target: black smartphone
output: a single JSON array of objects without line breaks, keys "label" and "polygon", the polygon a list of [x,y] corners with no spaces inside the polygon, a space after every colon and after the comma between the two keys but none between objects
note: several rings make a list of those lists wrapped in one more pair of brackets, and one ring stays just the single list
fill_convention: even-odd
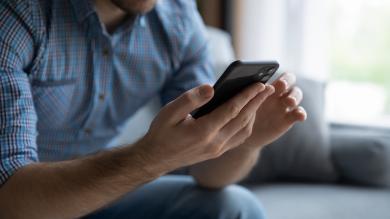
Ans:
[{"label": "black smartphone", "polygon": [[198,109],[191,113],[194,118],[198,118],[212,111],[219,106],[237,94],[248,86],[252,84],[257,82],[266,83],[274,74],[278,70],[279,66],[278,62],[273,61],[265,62],[245,62],[238,60],[230,64],[229,66],[222,75],[217,81],[214,86],[214,96],[209,102]]}]

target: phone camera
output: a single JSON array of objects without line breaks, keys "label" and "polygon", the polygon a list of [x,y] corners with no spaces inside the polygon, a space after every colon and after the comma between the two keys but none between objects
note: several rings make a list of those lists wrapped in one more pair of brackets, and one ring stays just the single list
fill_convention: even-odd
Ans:
[{"label": "phone camera", "polygon": [[273,74],[275,72],[275,68],[272,68],[268,70],[267,73],[269,74]]},{"label": "phone camera", "polygon": [[261,69],[258,73],[258,76],[261,77],[265,74]]}]

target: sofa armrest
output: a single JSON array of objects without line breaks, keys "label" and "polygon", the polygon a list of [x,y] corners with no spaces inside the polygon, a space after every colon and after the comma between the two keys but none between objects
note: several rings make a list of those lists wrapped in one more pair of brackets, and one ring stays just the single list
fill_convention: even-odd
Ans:
[{"label": "sofa armrest", "polygon": [[332,156],[335,166],[339,172],[341,180],[357,184],[376,186],[390,187],[390,129],[388,128],[361,126],[342,124],[331,124],[330,132],[331,136]]}]

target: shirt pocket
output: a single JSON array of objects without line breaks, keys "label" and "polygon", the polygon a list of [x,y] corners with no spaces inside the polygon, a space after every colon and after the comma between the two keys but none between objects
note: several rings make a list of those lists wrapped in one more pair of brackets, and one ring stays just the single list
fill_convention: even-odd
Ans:
[{"label": "shirt pocket", "polygon": [[69,129],[70,125],[68,119],[69,115],[72,105],[72,100],[74,95],[76,80],[69,79],[71,80],[45,81],[32,80],[32,85],[32,92],[34,104],[38,119],[38,122],[37,126],[39,131],[44,130],[60,130]]}]

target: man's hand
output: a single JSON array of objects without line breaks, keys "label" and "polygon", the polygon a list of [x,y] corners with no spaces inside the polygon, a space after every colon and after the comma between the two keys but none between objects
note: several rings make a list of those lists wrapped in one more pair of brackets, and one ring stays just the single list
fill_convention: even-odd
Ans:
[{"label": "man's hand", "polygon": [[[275,91],[272,95],[267,97],[252,116],[254,124],[251,136],[245,140],[243,144],[227,152],[218,158],[210,160],[194,165],[190,167],[190,173],[197,181],[202,186],[212,188],[219,188],[238,181],[245,177],[249,172],[257,161],[260,150],[266,145],[277,139],[287,131],[295,122],[305,120],[306,116],[305,110],[298,106],[302,99],[302,93],[300,89],[294,86],[295,80],[295,76],[291,74],[285,74],[273,83]],[[243,140],[242,138],[235,140],[233,139],[229,140],[232,144],[236,144]],[[274,90],[271,87],[270,94]]]},{"label": "man's hand", "polygon": [[252,135],[247,139],[243,146],[250,146],[248,147],[260,148],[274,141],[290,129],[294,123],[298,121],[304,121],[307,115],[303,107],[298,106],[302,100],[303,96],[301,89],[298,87],[294,86],[296,79],[295,74],[285,73],[272,84],[275,88],[275,93],[265,100],[265,101],[258,109],[256,115],[255,123],[253,127]]},{"label": "man's hand", "polygon": [[209,86],[201,86],[187,92],[163,108],[152,124],[150,129],[146,136],[133,145],[103,152],[83,158],[66,161],[30,164],[19,169],[0,189],[0,218],[24,218],[26,214],[31,218],[78,218],[94,211],[110,203],[128,192],[132,191],[147,182],[177,168],[189,165],[217,157],[236,146],[250,135],[253,123],[253,116],[271,89],[256,83],[208,115],[195,120],[188,114],[208,101],[213,97],[213,89]]},{"label": "man's hand", "polygon": [[150,162],[156,162],[163,163],[162,167],[168,171],[218,157],[227,151],[243,143],[251,134],[256,112],[259,107],[269,95],[273,93],[273,87],[258,83],[249,87],[209,114],[195,120],[189,113],[208,102],[213,97],[213,89],[208,85],[201,86],[188,91],[175,100],[165,106],[152,123],[149,131],[141,141],[145,152],[143,153]]}]

